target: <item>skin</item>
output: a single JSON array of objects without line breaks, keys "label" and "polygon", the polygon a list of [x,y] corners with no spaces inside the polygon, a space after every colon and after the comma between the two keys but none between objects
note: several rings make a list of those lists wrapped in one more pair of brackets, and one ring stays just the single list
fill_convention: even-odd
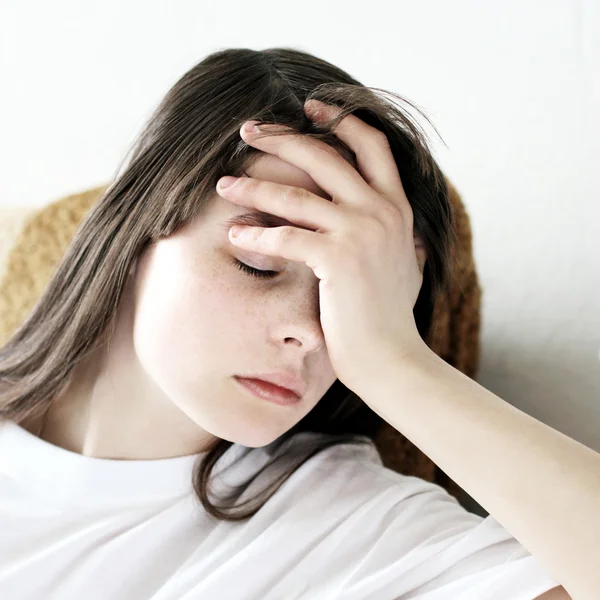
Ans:
[{"label": "skin", "polygon": [[[55,445],[90,457],[118,459],[155,459],[182,456],[204,451],[217,437],[251,447],[265,446],[286,432],[307,414],[337,379],[329,361],[319,317],[318,280],[307,265],[238,248],[230,243],[224,220],[250,211],[215,194],[206,210],[194,221],[146,251],[133,268],[119,308],[114,336],[109,346],[98,349],[76,366],[73,380],[63,394],[52,402],[41,438]],[[269,403],[249,393],[231,377],[238,375],[258,374],[287,368],[298,372],[309,386],[301,403],[284,407]],[[329,196],[304,171],[273,155],[261,154],[246,171],[247,175],[269,181],[302,187],[329,200]],[[234,258],[261,270],[282,271],[275,279],[257,279],[231,264]],[[40,421],[25,423],[30,432],[40,428]],[[290,225],[290,221],[277,217],[280,225]]]},{"label": "skin", "polygon": [[[317,231],[309,232],[291,227],[274,230],[251,228],[239,240],[241,247],[307,262],[321,278],[321,320],[332,364],[341,381],[356,392],[382,418],[407,437],[471,495],[558,578],[566,583],[539,598],[570,598],[566,588],[574,590],[573,599],[598,597],[597,547],[600,455],[506,403],[436,355],[422,340],[416,346],[412,340],[413,319],[397,317],[398,311],[412,308],[418,279],[408,236],[412,228],[410,206],[399,185],[396,169],[382,135],[353,115],[347,115],[336,128],[336,134],[356,153],[362,180],[345,163],[317,143],[292,134],[281,137],[255,137],[251,128],[241,128],[247,142],[303,168],[332,195],[337,208],[317,197],[288,190],[293,202],[283,202],[274,184],[240,179],[221,193],[249,207],[258,207],[303,224],[310,223]],[[378,312],[361,310],[377,298]],[[352,340],[372,338],[373,343],[353,346]],[[392,346],[386,343],[390,326],[395,326]],[[377,370],[363,367],[380,364]]]},{"label": "skin", "polygon": [[[80,411],[73,411],[88,428],[79,429],[89,435],[91,422],[108,438],[103,440],[107,445],[113,438],[126,446],[127,442],[109,429],[116,424],[128,434],[126,424],[136,426],[143,415],[146,436],[135,440],[146,449],[166,440],[150,436],[173,432],[173,425],[180,424],[179,443],[184,444],[186,433],[197,434],[201,419],[206,441],[219,424],[233,437],[238,434],[255,439],[271,434],[280,424],[284,431],[299,420],[280,411],[265,415],[264,407],[237,401],[224,381],[233,384],[230,371],[226,378],[219,367],[198,377],[195,365],[230,363],[233,356],[254,356],[257,338],[283,354],[297,352],[307,368],[311,358],[317,380],[323,384],[327,371],[332,377],[320,394],[313,395],[318,400],[336,377],[328,360],[324,370],[325,347],[319,316],[318,282],[308,267],[297,262],[285,268],[284,277],[262,294],[223,277],[224,268],[211,270],[220,251],[229,248],[209,228],[199,240],[196,232],[214,219],[220,200],[201,224],[191,224],[141,259],[128,314],[110,351],[105,371],[100,360],[92,363],[97,371],[88,379],[87,398],[75,405]],[[594,523],[598,498],[588,485],[600,468],[600,455],[525,415],[424,349],[422,355],[402,356],[384,378],[368,378],[370,387],[358,394],[393,427],[404,433],[486,508],[554,572],[578,590],[577,598],[597,597],[593,559],[597,539],[579,523]],[[356,153],[369,140],[382,157],[382,139],[353,116],[347,116],[337,132]],[[302,154],[283,140],[273,145],[272,152],[291,150],[292,162],[306,160],[306,151],[312,156],[310,167],[316,171],[321,152],[307,146]],[[278,240],[282,252],[294,253],[293,240],[318,238],[299,231],[291,236],[262,236]],[[194,328],[206,338],[206,329],[212,332],[210,354],[203,362],[202,350],[210,345],[193,346]],[[373,177],[385,168],[370,153],[360,152]],[[118,395],[109,384],[115,379],[101,373],[120,373],[115,366],[134,360],[122,371]],[[571,598],[561,585],[538,598],[550,599]],[[210,379],[212,396],[223,393],[219,403],[201,394]],[[270,163],[282,177],[285,169],[294,169],[272,158]],[[478,449],[464,460],[464,439]],[[385,231],[368,220],[368,236]],[[356,291],[367,283],[369,272],[355,282]],[[555,482],[562,479],[561,494],[555,494]],[[259,204],[274,202],[274,196],[267,195]],[[194,261],[196,254],[204,249],[203,261]],[[337,173],[340,185],[350,183]],[[220,351],[226,339],[228,355]],[[572,506],[581,509],[571,519]],[[99,436],[86,438],[92,446]],[[197,299],[206,301],[198,312]],[[157,415],[164,416],[168,422],[156,421]],[[264,264],[258,268],[281,270]],[[132,418],[136,406],[143,411]],[[439,426],[430,417],[438,414]],[[258,200],[249,197],[247,207]],[[287,365],[268,365],[271,370]],[[249,175],[266,179],[255,171]],[[576,474],[565,482],[567,473]],[[361,204],[368,200],[357,195]]]}]

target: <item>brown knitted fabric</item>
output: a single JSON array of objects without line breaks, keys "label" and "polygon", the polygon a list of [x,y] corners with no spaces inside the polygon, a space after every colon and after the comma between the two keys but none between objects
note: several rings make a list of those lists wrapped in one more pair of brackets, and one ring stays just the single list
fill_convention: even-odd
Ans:
[{"label": "brown knitted fabric", "polygon": [[[82,193],[67,196],[32,212],[9,252],[4,273],[0,283],[0,346],[6,342],[12,333],[31,311],[43,291],[81,221],[91,207],[109,186],[101,186]],[[455,281],[449,295],[440,297],[435,307],[433,331],[429,344],[432,350],[450,364],[470,377],[474,377],[478,367],[481,293],[472,254],[470,222],[458,193],[449,182],[450,196],[455,211],[457,232],[459,242]],[[461,493],[460,488],[441,471],[429,458],[393,427],[384,423],[375,440],[385,466],[402,473],[417,476],[440,485],[456,496]]]}]

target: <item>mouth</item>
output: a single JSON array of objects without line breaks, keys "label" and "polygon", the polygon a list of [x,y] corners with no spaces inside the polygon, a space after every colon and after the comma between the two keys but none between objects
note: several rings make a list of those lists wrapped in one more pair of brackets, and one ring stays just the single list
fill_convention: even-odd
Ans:
[{"label": "mouth", "polygon": [[244,388],[255,396],[270,402],[283,406],[287,406],[296,404],[300,402],[302,397],[294,391],[270,382],[259,379],[234,376],[234,378]]}]

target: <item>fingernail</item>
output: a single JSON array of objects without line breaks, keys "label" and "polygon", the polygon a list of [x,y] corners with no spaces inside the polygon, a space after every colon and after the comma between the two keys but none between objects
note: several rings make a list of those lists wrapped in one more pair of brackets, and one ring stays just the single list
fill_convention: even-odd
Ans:
[{"label": "fingernail", "polygon": [[250,121],[243,124],[242,130],[246,133],[252,133],[258,131],[258,129],[256,125],[257,121]]},{"label": "fingernail", "polygon": [[234,226],[230,228],[229,232],[230,238],[241,238],[246,237],[247,229],[246,227],[240,226]]},{"label": "fingernail", "polygon": [[237,178],[232,176],[225,176],[220,179],[218,183],[220,188],[225,188],[229,187],[234,184],[237,180]]},{"label": "fingernail", "polygon": [[317,111],[325,106],[325,104],[315,99],[311,99],[306,101],[304,105],[305,109],[311,112],[313,112]]},{"label": "fingernail", "polygon": [[305,103],[304,108],[308,116],[315,119],[326,119],[330,114],[331,109],[329,105],[320,101],[315,99],[311,99]]}]

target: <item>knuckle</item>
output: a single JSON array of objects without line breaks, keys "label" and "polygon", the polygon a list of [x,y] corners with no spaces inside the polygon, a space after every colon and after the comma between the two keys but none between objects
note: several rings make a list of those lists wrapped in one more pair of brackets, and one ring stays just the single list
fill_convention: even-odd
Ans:
[{"label": "knuckle", "polygon": [[287,239],[288,240],[289,240],[291,235],[292,235],[292,228],[287,226],[283,227],[278,227],[277,229],[277,233],[276,238],[278,243],[285,243]]},{"label": "knuckle", "polygon": [[306,191],[301,188],[289,186],[289,187],[284,188],[283,194],[282,194],[284,201],[289,202],[300,203],[305,199],[306,195]]},{"label": "knuckle", "polygon": [[378,144],[383,145],[387,147],[389,147],[389,140],[385,133],[379,129],[373,128],[372,136],[376,140]]},{"label": "knuckle", "polygon": [[319,151],[325,155],[325,158],[332,158],[338,161],[341,157],[340,153],[334,148],[328,144],[321,142],[315,143],[315,148]]},{"label": "knuckle", "polygon": [[395,228],[401,225],[403,220],[401,211],[394,205],[390,201],[383,206],[382,211],[383,218],[384,222],[390,225]]},{"label": "knuckle", "polygon": [[375,239],[379,239],[386,234],[386,227],[383,222],[376,218],[371,218],[368,222],[367,229],[368,233]]},{"label": "knuckle", "polygon": [[351,233],[352,237],[357,236],[357,238],[364,237],[369,240],[374,240],[385,234],[385,226],[379,219],[371,215],[365,215],[360,218],[356,219]]},{"label": "knuckle", "polygon": [[284,227],[279,228],[277,232],[277,236],[276,236],[278,244],[283,244],[287,242],[293,236],[294,232],[292,227],[286,226],[282,226]]},{"label": "knuckle", "polygon": [[260,188],[261,182],[255,179],[249,178],[241,178],[240,182],[246,179],[248,180],[243,182],[244,188],[244,193],[251,194],[257,194]]}]

